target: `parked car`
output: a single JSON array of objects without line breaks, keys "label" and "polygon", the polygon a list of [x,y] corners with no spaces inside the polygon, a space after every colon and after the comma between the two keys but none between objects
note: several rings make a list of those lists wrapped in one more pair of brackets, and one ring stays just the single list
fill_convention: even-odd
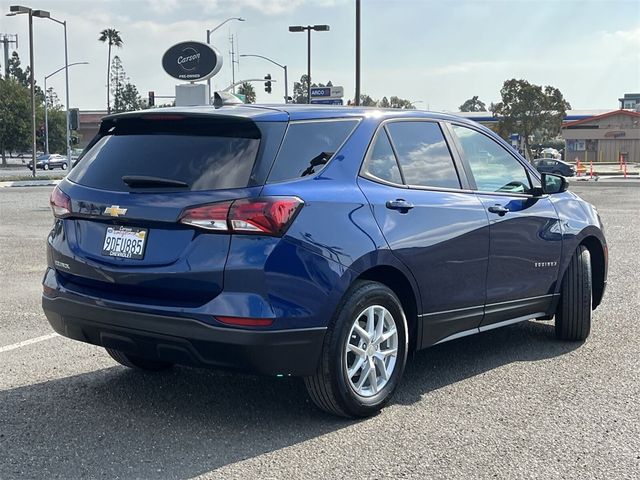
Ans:
[{"label": "parked car", "polygon": [[[36,157],[36,168],[39,169],[48,170],[56,168],[60,168],[63,170],[67,170],[68,164],[67,157],[62,155],[56,154],[44,154]],[[32,163],[27,162],[27,168],[32,169]]]},{"label": "parked car", "polygon": [[551,173],[568,177],[575,176],[576,171],[574,166],[566,162],[559,160],[548,158],[541,158],[539,159],[535,159],[532,163],[537,170],[541,173]]},{"label": "parked car", "polygon": [[408,110],[298,106],[248,106],[171,108],[106,116],[83,157],[51,194],[55,223],[48,237],[48,265],[43,281],[43,309],[51,325],[61,335],[104,347],[119,364],[143,370],[164,370],[175,364],[234,369],[270,375],[303,377],[311,398],[321,408],[338,416],[360,417],[374,414],[389,400],[400,381],[410,352],[457,338],[532,319],[554,319],[557,338],[582,342],[590,332],[591,313],[602,301],[607,277],[607,246],[596,208],[568,191],[565,177],[537,172],[505,142],[485,127],[455,116]]}]

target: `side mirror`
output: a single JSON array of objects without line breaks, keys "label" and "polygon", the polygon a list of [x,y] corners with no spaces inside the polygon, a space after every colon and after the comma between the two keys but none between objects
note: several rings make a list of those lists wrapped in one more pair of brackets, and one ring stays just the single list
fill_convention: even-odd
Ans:
[{"label": "side mirror", "polygon": [[545,194],[554,194],[564,192],[568,189],[568,183],[565,177],[559,175],[548,173],[541,173],[542,185],[542,192]]}]

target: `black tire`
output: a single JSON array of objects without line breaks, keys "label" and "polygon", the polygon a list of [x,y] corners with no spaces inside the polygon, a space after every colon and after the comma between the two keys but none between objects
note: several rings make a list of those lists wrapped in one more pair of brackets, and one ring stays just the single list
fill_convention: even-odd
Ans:
[{"label": "black tire", "polygon": [[108,354],[116,361],[122,365],[131,368],[147,371],[161,371],[166,370],[172,367],[172,363],[148,359],[129,354],[116,349],[105,348]]},{"label": "black tire", "polygon": [[[345,417],[367,417],[375,414],[389,401],[400,381],[406,364],[408,345],[407,322],[400,302],[392,290],[380,283],[371,281],[357,281],[345,295],[334,314],[327,330],[320,362],[315,375],[305,378],[305,385],[312,400],[321,409],[332,414]],[[358,395],[347,378],[345,350],[355,318],[368,307],[374,305],[380,305],[387,309],[392,316],[397,329],[397,354],[395,366],[386,384],[375,395],[367,397]]]},{"label": "black tire", "polygon": [[66,170],[67,168],[67,164],[65,161],[63,164],[62,162],[61,168],[62,170]]},{"label": "black tire", "polygon": [[563,279],[561,287],[561,296],[555,317],[555,331],[558,339],[570,341],[584,341],[590,334],[592,306],[592,272],[590,254],[587,248],[583,246],[579,246],[572,258]]},{"label": "black tire", "polygon": [[43,170],[49,170],[50,166],[49,168],[49,164],[45,163],[43,166]]}]

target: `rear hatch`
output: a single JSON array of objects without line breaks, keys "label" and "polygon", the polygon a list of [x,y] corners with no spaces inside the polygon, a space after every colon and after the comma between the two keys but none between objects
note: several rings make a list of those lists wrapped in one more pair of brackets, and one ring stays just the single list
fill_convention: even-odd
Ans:
[{"label": "rear hatch", "polygon": [[[192,115],[159,113],[134,116],[115,116],[103,121],[100,132],[64,182],[59,185],[58,197],[70,200],[70,213],[60,220],[50,236],[52,260],[65,287],[81,293],[119,301],[191,307],[203,304],[215,297],[223,289],[223,276],[231,235],[225,230],[226,216],[217,225],[207,216],[206,224],[198,223],[203,211],[193,208],[214,203],[214,208],[205,211],[215,215],[219,205],[228,210],[231,201],[258,196],[284,133],[286,121],[257,122],[249,118],[223,115]],[[191,224],[182,223],[187,218]]]}]

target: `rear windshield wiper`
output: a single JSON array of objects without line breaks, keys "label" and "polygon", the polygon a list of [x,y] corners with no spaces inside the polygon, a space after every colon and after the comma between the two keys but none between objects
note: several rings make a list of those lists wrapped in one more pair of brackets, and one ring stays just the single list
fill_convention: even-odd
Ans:
[{"label": "rear windshield wiper", "polygon": [[126,175],[122,177],[122,181],[131,187],[147,188],[160,187],[176,187],[187,188],[190,186],[186,183],[178,180],[149,176]]},{"label": "rear windshield wiper", "polygon": [[303,177],[315,173],[315,167],[321,165],[325,164],[328,162],[335,152],[322,152],[318,155],[309,161],[309,167],[301,173],[301,177]]}]

